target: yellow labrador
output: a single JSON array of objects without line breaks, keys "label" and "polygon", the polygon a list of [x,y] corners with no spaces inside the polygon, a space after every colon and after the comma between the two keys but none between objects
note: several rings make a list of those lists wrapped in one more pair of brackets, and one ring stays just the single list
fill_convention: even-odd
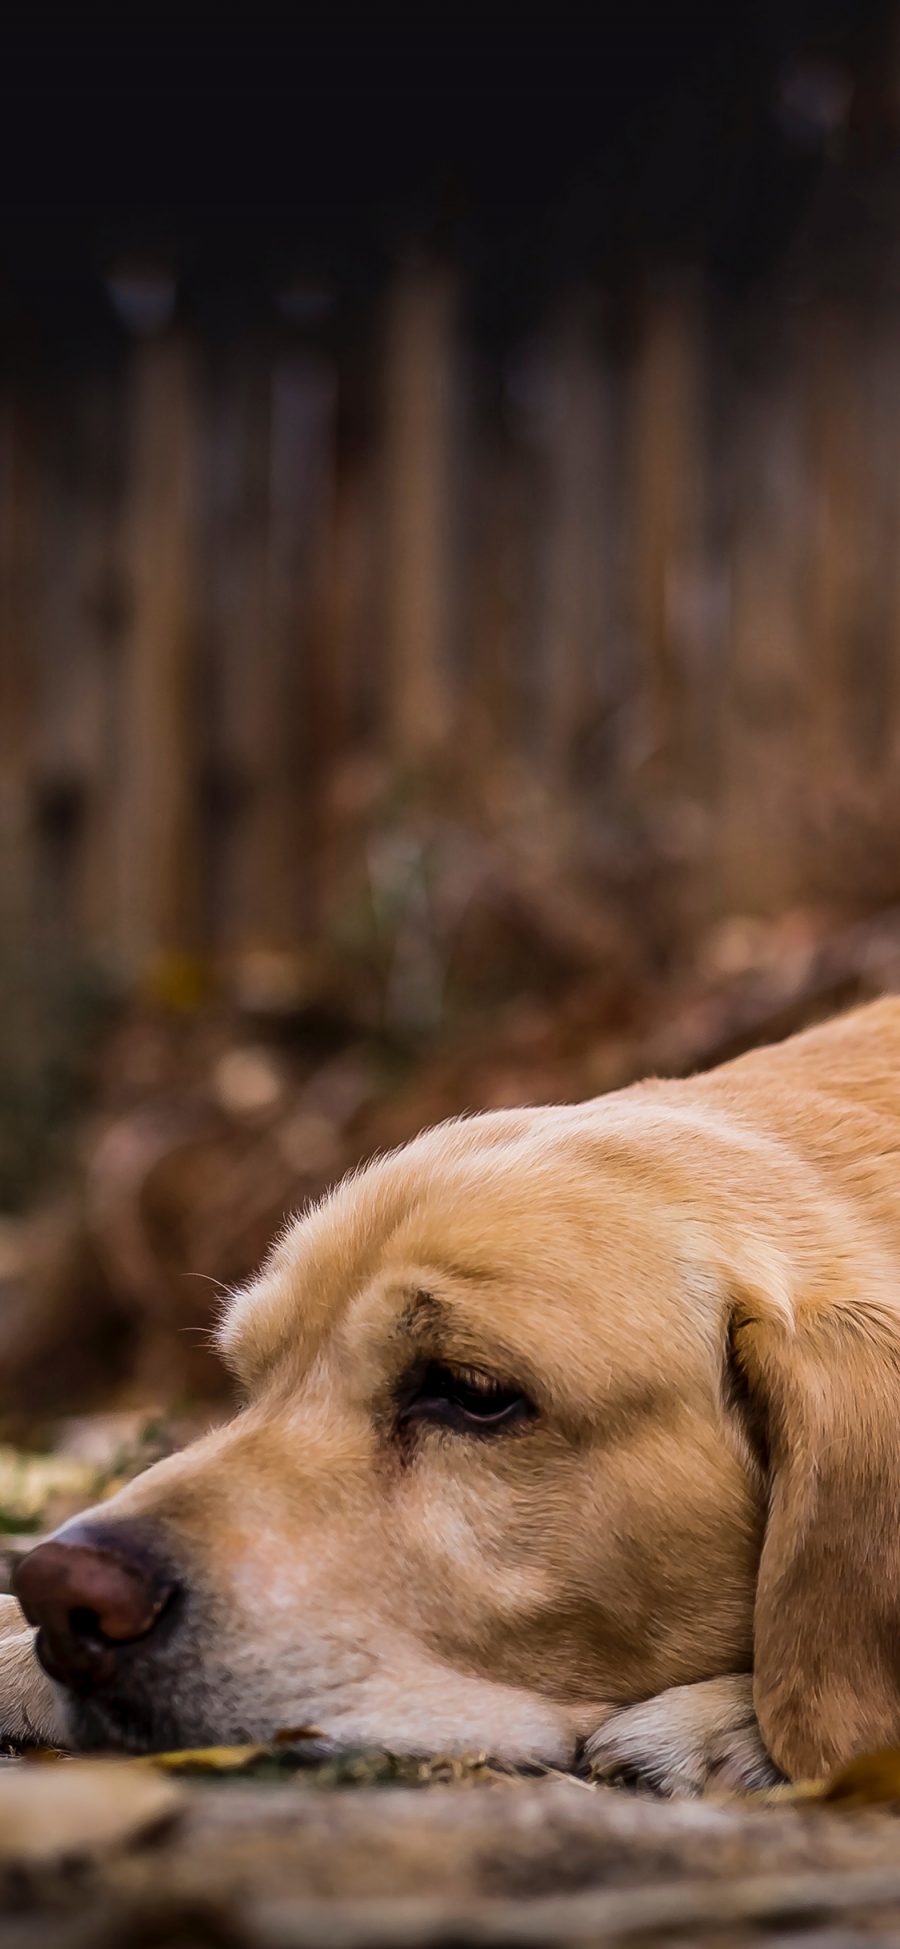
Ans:
[{"label": "yellow labrador", "polygon": [[285,1726],[314,1723],[334,1746],[374,1742],[405,1751],[481,1747],[514,1761],[571,1762],[578,1753],[671,1791],[811,1774],[900,1736],[900,1006],[889,999],[695,1080],[646,1083],[588,1104],[487,1114],[441,1126],[347,1180],[284,1233],[255,1282],[229,1302],[219,1341],[246,1399],[235,1421],[147,1473],[32,1552],[18,1572],[17,1595],[37,1635],[37,1660],[14,1606],[0,1653],[0,1699],[9,1733],[126,1749],[269,1737]]}]

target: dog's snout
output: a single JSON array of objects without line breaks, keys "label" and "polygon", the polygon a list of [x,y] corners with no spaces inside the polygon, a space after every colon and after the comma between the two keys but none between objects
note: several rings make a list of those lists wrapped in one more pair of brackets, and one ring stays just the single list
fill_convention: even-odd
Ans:
[{"label": "dog's snout", "polygon": [[21,1563],[14,1578],[14,1592],[29,1623],[38,1628],[37,1655],[49,1676],[80,1691],[102,1684],[114,1678],[119,1654],[124,1647],[148,1638],[177,1591],[177,1582],[143,1537],[132,1535],[124,1525],[106,1527],[72,1524],[34,1549]]}]

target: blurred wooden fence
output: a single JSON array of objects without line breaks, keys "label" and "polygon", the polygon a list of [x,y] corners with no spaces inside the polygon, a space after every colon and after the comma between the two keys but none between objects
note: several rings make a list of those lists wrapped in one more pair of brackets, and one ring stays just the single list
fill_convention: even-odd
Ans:
[{"label": "blurred wooden fence", "polygon": [[570,836],[640,824],[683,876],[700,915],[772,907],[813,896],[892,898],[900,891],[900,794],[894,787],[900,725],[900,336],[893,321],[814,310],[725,332],[694,290],[676,290],[647,303],[631,334],[612,338],[586,301],[513,355],[490,365],[468,342],[452,278],[420,270],[399,278],[350,390],[340,358],[285,339],[224,349],[174,325],[132,343],[118,364],[0,379],[0,732],[3,869],[19,934],[139,975],[162,958],[293,952],[320,927],[335,849],[381,791],[440,775],[444,791],[490,782]]}]

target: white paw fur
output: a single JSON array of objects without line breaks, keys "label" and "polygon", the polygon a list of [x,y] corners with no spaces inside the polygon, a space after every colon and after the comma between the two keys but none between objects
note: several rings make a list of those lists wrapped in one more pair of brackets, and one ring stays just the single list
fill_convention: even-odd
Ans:
[{"label": "white paw fur", "polygon": [[51,1683],[40,1668],[34,1654],[34,1633],[27,1625],[18,1604],[11,1598],[0,1597],[0,1742],[7,1741],[17,1744],[58,1745],[65,1743],[63,1720]]},{"label": "white paw fur", "polygon": [[748,1675],[735,1675],[670,1689],[635,1706],[616,1711],[586,1743],[584,1758],[592,1778],[612,1780],[620,1776],[663,1795],[699,1796],[708,1791],[743,1792],[775,1785],[781,1777],[767,1754],[761,1738],[752,1701],[752,1678]]}]

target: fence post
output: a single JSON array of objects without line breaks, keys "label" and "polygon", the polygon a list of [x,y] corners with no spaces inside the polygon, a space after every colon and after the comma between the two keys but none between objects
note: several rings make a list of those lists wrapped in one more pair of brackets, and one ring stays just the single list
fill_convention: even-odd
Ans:
[{"label": "fence post", "polygon": [[21,401],[7,392],[0,400],[0,936],[11,952],[30,940],[35,920],[35,874],[33,812],[31,793],[33,761],[34,671],[33,606],[35,566],[35,468],[30,418]]},{"label": "fence post", "polygon": [[579,311],[567,316],[551,347],[546,381],[545,439],[546,492],[541,654],[539,659],[540,703],[540,737],[548,778],[565,788],[575,786],[581,753],[587,748],[608,688],[611,645],[609,639],[612,511],[608,503],[609,417],[608,381],[599,354],[592,349],[586,318]]},{"label": "fence post", "polygon": [[655,300],[647,313],[638,346],[631,407],[630,482],[630,577],[639,674],[642,756],[665,783],[676,782],[683,753],[686,673],[683,596],[693,563],[699,515],[697,317],[686,292],[671,292]]},{"label": "fence post", "polygon": [[386,709],[389,744],[402,769],[417,767],[442,740],[447,728],[449,485],[454,292],[449,276],[438,269],[406,271],[399,279],[389,302],[385,351],[384,572],[387,661]]},{"label": "fence post", "polygon": [[194,573],[196,540],[195,418],[196,404],[194,365],[185,337],[174,332],[137,342],[133,352],[126,524],[131,618],[126,635],[118,742],[116,943],[125,971],[132,977],[152,976],[157,968],[198,949],[197,757],[200,739],[195,673]]},{"label": "fence post", "polygon": [[719,911],[772,913],[796,898],[803,882],[800,863],[806,795],[804,765],[810,674],[805,665],[805,589],[808,567],[810,479],[797,380],[783,349],[779,366],[742,394],[732,433],[734,457],[734,499],[730,554],[730,611],[722,652],[725,662],[719,735],[720,790],[717,829]]}]

